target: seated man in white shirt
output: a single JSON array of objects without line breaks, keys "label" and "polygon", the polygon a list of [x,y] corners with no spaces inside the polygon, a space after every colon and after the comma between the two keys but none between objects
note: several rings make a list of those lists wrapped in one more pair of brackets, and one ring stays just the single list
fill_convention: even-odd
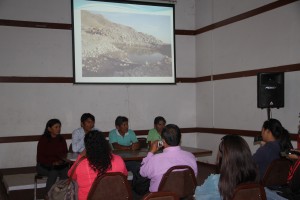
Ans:
[{"label": "seated man in white shirt", "polygon": [[95,130],[94,127],[95,122],[95,118],[92,114],[88,113],[84,113],[81,117],[81,127],[77,129],[72,132],[72,148],[73,152],[81,152],[85,149],[84,142],[84,138],[85,134],[91,131],[91,130]]}]

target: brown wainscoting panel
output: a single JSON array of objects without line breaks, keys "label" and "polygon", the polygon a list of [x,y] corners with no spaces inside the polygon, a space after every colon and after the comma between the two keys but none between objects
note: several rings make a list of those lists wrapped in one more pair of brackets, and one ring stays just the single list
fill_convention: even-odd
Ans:
[{"label": "brown wainscoting panel", "polygon": [[241,14],[237,15],[221,21],[215,23],[201,28],[196,30],[196,34],[200,34],[228,25],[245,19],[267,12],[294,2],[299,1],[297,0],[288,0],[282,1],[284,0],[279,0],[277,1],[276,1],[266,5],[260,7]]},{"label": "brown wainscoting panel", "polygon": [[27,21],[13,20],[8,20],[0,19],[0,26],[7,26],[22,27],[37,28],[54,29],[71,30],[72,30],[72,26],[71,24],[59,23],[40,22]]},{"label": "brown wainscoting panel", "polygon": [[74,82],[74,78],[72,77],[24,77],[6,76],[0,76],[0,82],[15,83],[72,83]]}]

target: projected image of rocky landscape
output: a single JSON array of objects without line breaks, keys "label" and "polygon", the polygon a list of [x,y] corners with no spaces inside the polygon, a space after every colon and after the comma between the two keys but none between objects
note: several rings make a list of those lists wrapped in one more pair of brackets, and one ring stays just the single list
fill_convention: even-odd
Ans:
[{"label": "projected image of rocky landscape", "polygon": [[120,19],[120,23],[111,20],[100,13],[93,13],[89,11],[83,10],[81,12],[81,27],[82,49],[82,76],[85,77],[168,77],[172,76],[172,53],[171,44],[164,42],[153,35],[138,30],[133,26],[122,24]]}]

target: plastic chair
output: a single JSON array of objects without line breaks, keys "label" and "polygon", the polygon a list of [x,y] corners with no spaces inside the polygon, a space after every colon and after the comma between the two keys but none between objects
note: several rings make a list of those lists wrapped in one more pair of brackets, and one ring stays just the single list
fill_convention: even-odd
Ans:
[{"label": "plastic chair", "polygon": [[151,192],[143,196],[142,200],[179,200],[179,198],[176,193],[172,192]]},{"label": "plastic chair", "polygon": [[158,189],[159,192],[173,192],[177,194],[179,198],[189,199],[193,199],[193,195],[194,195],[197,184],[197,182],[193,169],[190,167],[185,165],[181,165],[179,166],[175,166],[170,168],[163,176]]},{"label": "plastic chair", "polygon": [[291,161],[285,158],[279,158],[281,159],[277,159],[271,162],[266,171],[261,181],[261,184],[266,187],[276,186],[280,186],[288,184],[287,183],[287,179],[289,171],[291,165]]},{"label": "plastic chair", "polygon": [[47,180],[47,178],[49,177],[38,174],[36,174],[34,178],[34,200],[38,199],[37,198],[37,188],[38,180]]},{"label": "plastic chair", "polygon": [[87,200],[103,200],[107,199],[112,200],[132,200],[132,194],[131,189],[127,180],[127,177],[123,174],[119,172],[110,172],[112,173],[107,173],[96,178],[89,192]]},{"label": "plastic chair", "polygon": [[235,189],[232,200],[266,200],[266,194],[264,188],[261,184],[255,183],[244,183],[239,185],[235,188]]}]

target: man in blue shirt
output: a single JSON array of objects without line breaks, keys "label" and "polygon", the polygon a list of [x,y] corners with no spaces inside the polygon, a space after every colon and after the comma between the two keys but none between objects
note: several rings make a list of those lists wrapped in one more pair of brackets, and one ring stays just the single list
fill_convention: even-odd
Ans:
[{"label": "man in blue shirt", "polygon": [[85,149],[84,142],[84,138],[85,134],[92,130],[94,130],[95,118],[92,114],[88,113],[84,113],[81,117],[81,127],[77,129],[72,132],[72,148],[73,152],[81,152]]}]

